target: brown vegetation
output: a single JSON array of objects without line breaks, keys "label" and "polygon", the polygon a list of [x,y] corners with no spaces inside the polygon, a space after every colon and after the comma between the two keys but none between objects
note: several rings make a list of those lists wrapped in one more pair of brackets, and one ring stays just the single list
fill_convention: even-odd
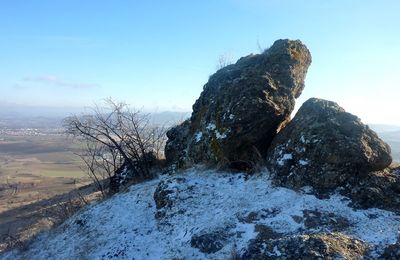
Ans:
[{"label": "brown vegetation", "polygon": [[[0,251],[16,246],[20,247],[39,232],[48,228],[62,221],[62,213],[57,208],[61,209],[61,205],[67,205],[69,200],[80,200],[78,193],[78,189],[89,184],[89,180],[80,169],[81,163],[74,153],[80,150],[79,145],[68,141],[64,135],[58,134],[24,135],[22,130],[19,135],[2,135],[0,143]],[[87,191],[85,187],[79,193],[89,195],[93,191]],[[89,199],[95,199],[95,195],[91,195]]]},{"label": "brown vegetation", "polygon": [[[97,106],[93,109],[91,114],[80,116],[73,116],[65,119],[64,124],[67,133],[84,145],[83,151],[78,154],[86,165],[86,169],[87,175],[91,178],[101,194],[106,195],[107,192],[106,187],[110,187],[111,191],[114,192],[119,189],[119,185],[128,180],[134,179],[139,180],[151,179],[154,175],[151,171],[154,161],[163,157],[163,150],[165,142],[165,131],[163,127],[155,126],[151,126],[149,117],[136,110],[132,110],[127,104],[114,102],[112,99],[106,99],[104,107]],[[110,180],[110,185],[105,180]]]}]

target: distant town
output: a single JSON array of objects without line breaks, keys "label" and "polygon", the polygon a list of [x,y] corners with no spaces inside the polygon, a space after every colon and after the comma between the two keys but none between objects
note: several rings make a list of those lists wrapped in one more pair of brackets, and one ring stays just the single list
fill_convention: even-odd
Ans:
[{"label": "distant town", "polygon": [[62,135],[63,133],[63,129],[61,128],[0,128],[0,141],[4,141],[4,137],[1,136],[41,136],[58,135]]}]

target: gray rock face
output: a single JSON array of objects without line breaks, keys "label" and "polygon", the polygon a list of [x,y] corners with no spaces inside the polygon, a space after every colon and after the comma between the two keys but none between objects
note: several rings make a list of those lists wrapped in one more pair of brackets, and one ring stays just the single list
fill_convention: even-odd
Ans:
[{"label": "gray rock face", "polygon": [[397,243],[390,245],[386,248],[385,249],[383,253],[378,259],[400,259],[400,242],[397,242]]},{"label": "gray rock face", "polygon": [[230,236],[225,230],[221,229],[222,230],[217,230],[213,232],[201,234],[202,235],[193,235],[190,242],[192,247],[197,248],[202,252],[207,254],[214,253],[220,250],[224,247],[224,245]]},{"label": "gray rock face", "polygon": [[184,178],[174,178],[166,181],[161,181],[157,186],[154,192],[153,197],[157,210],[155,216],[156,219],[161,220],[169,214],[174,214],[174,212],[169,212],[180,191],[176,185],[188,181]]},{"label": "gray rock face", "polygon": [[301,93],[304,87],[304,81],[307,70],[311,62],[311,56],[306,46],[299,41],[283,40],[278,40],[267,50],[262,54],[246,56],[238,60],[235,64],[224,67],[211,76],[199,98],[193,106],[193,112],[190,120],[170,130],[167,134],[169,139],[166,146],[166,157],[168,161],[182,167],[196,163],[227,164],[238,162],[253,162],[259,160],[266,152],[267,148],[278,130],[288,121],[295,104],[295,100]]},{"label": "gray rock face", "polygon": [[317,229],[327,231],[341,231],[347,229],[350,225],[350,221],[343,217],[335,214],[331,212],[327,212],[315,210],[303,210],[303,223],[306,229]]},{"label": "gray rock face", "polygon": [[361,123],[360,119],[349,113],[335,103],[327,100],[312,98],[305,102],[299,110],[293,120],[278,134],[269,148],[267,161],[268,167],[274,175],[277,184],[295,188],[299,188],[303,186],[311,186],[318,192],[332,191],[339,186],[343,186],[351,180],[365,178],[370,172],[381,170],[390,165],[392,160],[390,154],[390,147],[384,142],[367,126]]},{"label": "gray rock face", "polygon": [[360,208],[379,208],[392,211],[400,215],[400,176],[397,172],[398,168],[393,169],[389,168],[384,169],[384,170],[371,173],[365,178],[361,180],[358,180],[351,184],[346,186],[342,191],[342,194],[351,198],[353,206]]},{"label": "gray rock face", "polygon": [[186,158],[187,148],[187,140],[189,136],[190,124],[190,120],[186,120],[181,124],[172,128],[166,133],[168,140],[165,147],[165,154],[167,162],[173,162],[179,164],[176,166],[182,166],[183,158]]}]

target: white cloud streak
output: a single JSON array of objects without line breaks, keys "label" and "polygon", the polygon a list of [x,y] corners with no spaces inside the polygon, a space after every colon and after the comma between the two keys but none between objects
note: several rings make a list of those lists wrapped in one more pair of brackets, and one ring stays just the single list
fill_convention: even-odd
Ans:
[{"label": "white cloud streak", "polygon": [[78,89],[82,89],[95,88],[100,87],[96,84],[71,82],[63,80],[58,77],[54,75],[44,75],[42,76],[30,76],[23,78],[23,81],[28,82],[34,82],[44,84],[68,88]]}]

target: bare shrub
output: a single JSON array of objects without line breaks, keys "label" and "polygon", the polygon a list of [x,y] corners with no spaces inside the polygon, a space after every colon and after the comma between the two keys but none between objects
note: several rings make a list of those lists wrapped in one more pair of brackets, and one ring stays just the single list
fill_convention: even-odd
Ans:
[{"label": "bare shrub", "polygon": [[218,70],[227,66],[233,64],[232,57],[227,54],[223,54],[219,56],[217,62],[216,69]]},{"label": "bare shrub", "polygon": [[85,163],[88,176],[91,178],[98,189],[104,196],[109,190],[115,192],[119,185],[130,179],[134,179],[139,181],[150,179],[155,176],[150,169],[158,159],[163,158],[163,149],[166,139],[164,127],[154,126],[150,125],[149,116],[142,113],[140,111],[131,109],[127,104],[120,102],[116,102],[111,99],[106,99],[104,107],[97,106],[92,109],[92,113],[87,115],[67,117],[64,121],[64,125],[66,129],[66,133],[76,138],[79,142],[83,144],[83,152],[78,154]]},{"label": "bare shrub", "polygon": [[57,225],[62,223],[73,215],[84,206],[86,205],[86,203],[80,199],[73,199],[69,198],[68,200],[63,202],[59,202],[55,205],[49,209],[47,209],[46,214],[48,218],[52,221],[52,223]]},{"label": "bare shrub", "polygon": [[[6,196],[11,197],[17,194],[19,190],[22,187],[19,187],[21,183],[10,183],[10,182],[7,176],[6,183],[0,183],[0,196]],[[1,175],[1,171],[0,173]]]},{"label": "bare shrub", "polygon": [[263,47],[262,46],[258,38],[257,40],[257,44],[256,42],[259,53],[263,53],[267,48]]}]

